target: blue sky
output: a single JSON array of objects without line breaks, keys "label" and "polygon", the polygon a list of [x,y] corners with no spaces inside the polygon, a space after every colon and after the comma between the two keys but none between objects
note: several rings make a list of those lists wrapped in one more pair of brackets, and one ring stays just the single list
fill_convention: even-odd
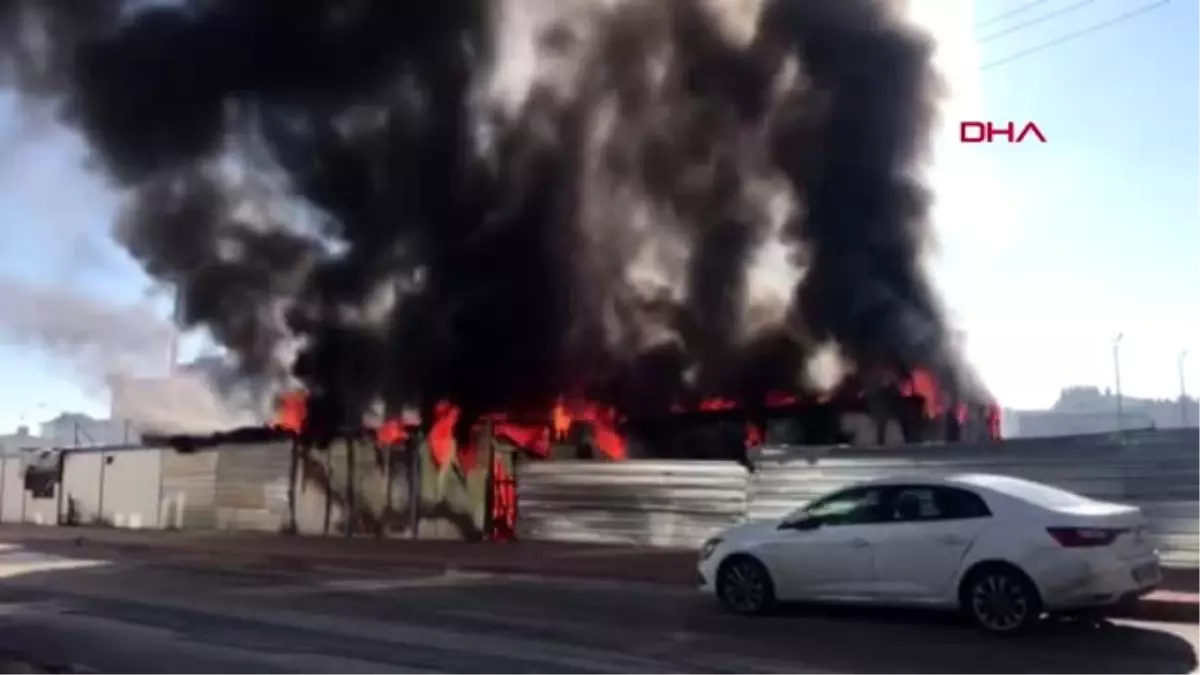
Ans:
[{"label": "blue sky", "polygon": [[[929,170],[936,194],[939,249],[931,263],[953,318],[967,336],[967,354],[1004,405],[1035,408],[1052,403],[1062,385],[1113,383],[1112,338],[1124,333],[1120,355],[1123,390],[1130,395],[1173,397],[1178,394],[1177,355],[1186,347],[1193,351],[1186,369],[1193,390],[1200,390],[1200,314],[1196,310],[1200,233],[1200,50],[1197,39],[1200,11],[1196,0],[1174,0],[1128,21],[993,67],[983,66],[1113,18],[1154,0],[1045,0],[1005,21],[977,27],[983,21],[1030,3],[1025,0],[913,0],[913,18],[936,35],[949,93],[944,112],[945,126]],[[146,301],[147,283],[140,270],[105,238],[115,200],[98,180],[79,168],[85,152],[69,135],[47,128],[15,125],[9,104],[0,98],[0,228],[7,246],[0,253],[0,275],[51,285],[65,285],[115,308],[150,303],[162,311],[162,298]],[[0,433],[69,409],[104,415],[108,399],[100,377],[78,361],[0,336]],[[964,146],[957,142],[959,119],[1034,121],[1048,137],[1047,144]],[[1063,10],[1060,16],[1024,28],[1020,24]]]},{"label": "blue sky", "polygon": [[[1079,384],[1113,385],[1112,339],[1123,332],[1120,354],[1122,389],[1131,395],[1178,396],[1177,356],[1186,347],[1194,353],[1185,366],[1190,381],[1200,386],[1200,359],[1196,356],[1200,322],[1196,308],[1200,234],[1200,176],[1198,3],[1175,0],[1129,20],[994,67],[983,67],[1151,4],[1155,0],[1046,0],[1003,21],[977,29],[976,25],[1029,3],[1024,0],[981,0],[972,7],[933,0],[918,0],[917,9],[941,40],[953,97],[932,180],[940,203],[937,220],[943,246],[935,267],[948,303],[968,334],[968,354],[1003,403],[1019,407],[1051,404],[1060,385]],[[965,145],[958,143],[957,118],[1036,122],[1048,138],[1048,143]],[[1060,16],[1024,28],[1020,25],[1061,10]],[[1010,28],[1007,36],[985,39]]]}]

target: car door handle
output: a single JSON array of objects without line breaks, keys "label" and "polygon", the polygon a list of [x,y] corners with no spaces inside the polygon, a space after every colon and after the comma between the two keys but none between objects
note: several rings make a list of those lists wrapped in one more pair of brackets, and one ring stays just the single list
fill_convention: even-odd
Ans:
[{"label": "car door handle", "polygon": [[857,538],[853,539],[849,542],[849,546],[853,548],[864,548],[869,546],[869,542],[865,539]]},{"label": "car door handle", "polygon": [[937,538],[937,542],[944,545],[960,545],[966,543],[966,539],[957,535],[945,535]]}]

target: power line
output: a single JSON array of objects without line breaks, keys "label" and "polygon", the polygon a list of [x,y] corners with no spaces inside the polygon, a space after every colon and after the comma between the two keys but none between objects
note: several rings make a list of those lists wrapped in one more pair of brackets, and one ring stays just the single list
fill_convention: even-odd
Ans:
[{"label": "power line", "polygon": [[1095,0],[1080,0],[1080,1],[1068,6],[1039,16],[1030,20],[989,34],[977,39],[977,43],[984,43],[1022,30],[1029,27],[1042,23],[1092,4]]},{"label": "power line", "polygon": [[1024,4],[1003,12],[988,19],[975,23],[975,29],[983,28],[1000,22],[1012,16],[1022,13],[1037,6],[1044,4],[1048,0],[1033,0]]},{"label": "power line", "polygon": [[1161,0],[1124,13],[1113,18],[1058,37],[1054,39],[1014,53],[982,65],[980,70],[985,70],[1009,63],[1099,31],[1119,24],[1167,5],[1172,0]]}]

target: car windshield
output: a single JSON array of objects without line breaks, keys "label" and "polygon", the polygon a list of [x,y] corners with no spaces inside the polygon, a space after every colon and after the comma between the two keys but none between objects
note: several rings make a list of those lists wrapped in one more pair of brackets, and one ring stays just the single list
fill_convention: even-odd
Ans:
[{"label": "car windshield", "polygon": [[978,483],[997,491],[1046,508],[1058,508],[1078,506],[1085,504],[1092,500],[1077,494],[1043,484],[1018,478],[999,476],[990,476]]}]

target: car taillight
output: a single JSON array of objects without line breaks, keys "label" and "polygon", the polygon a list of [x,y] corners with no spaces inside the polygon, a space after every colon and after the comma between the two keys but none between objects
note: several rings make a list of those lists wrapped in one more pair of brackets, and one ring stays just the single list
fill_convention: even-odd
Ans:
[{"label": "car taillight", "polygon": [[1110,545],[1125,530],[1105,528],[1051,527],[1046,530],[1059,544],[1065,547],[1098,547]]}]

